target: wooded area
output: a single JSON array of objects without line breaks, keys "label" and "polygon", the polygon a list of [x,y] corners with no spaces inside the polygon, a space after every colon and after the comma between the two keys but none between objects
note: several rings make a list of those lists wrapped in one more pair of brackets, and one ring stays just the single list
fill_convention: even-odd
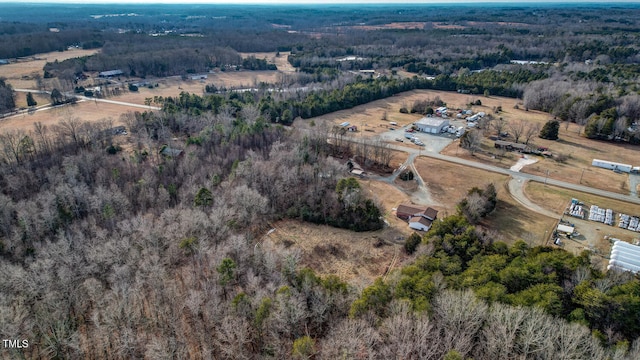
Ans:
[{"label": "wooded area", "polygon": [[[277,84],[255,84],[253,91],[235,91],[220,84],[203,84],[203,94],[183,93],[145,100],[163,110],[129,113],[119,119],[126,127],[126,136],[109,120],[87,123],[71,114],[52,127],[35,122],[31,131],[5,131],[0,134],[0,329],[3,338],[29,339],[27,349],[3,350],[2,356],[34,358],[199,358],[254,359],[264,358],[485,359],[543,358],[640,359],[640,281],[632,275],[597,271],[587,253],[575,256],[556,248],[530,246],[520,240],[509,246],[495,240],[492,230],[475,225],[496,207],[496,187],[472,188],[459,203],[459,213],[437,221],[423,238],[412,234],[404,248],[414,261],[372,284],[349,284],[334,276],[319,276],[301,265],[301,251],[284,243],[278,246],[263,240],[277,220],[288,218],[365,232],[385,227],[380,207],[348,172],[349,157],[363,165],[390,169],[391,152],[387,143],[368,141],[346,142],[344,129],[317,125],[307,119],[415,89],[433,89],[487,96],[521,97],[524,108],[549,111],[557,120],[582,124],[586,136],[605,140],[639,142],[640,95],[637,85],[639,8],[633,5],[616,7],[508,6],[472,7],[404,5],[295,7],[124,5],[116,11],[107,5],[37,7],[28,15],[17,5],[7,5],[0,26],[0,58],[13,58],[76,46],[102,49],[94,56],[46,64],[41,77],[54,76],[72,87],[81,73],[121,69],[125,79],[178,76],[210,71],[274,71],[274,65],[256,55],[241,57],[239,52],[290,51],[289,61],[299,71],[279,74]],[[519,122],[511,125],[516,141],[554,133]],[[0,79],[0,113],[16,108],[12,86]],[[427,114],[438,100],[414,102],[412,112]],[[308,131],[289,127],[297,117],[309,122]],[[470,132],[460,141],[471,149],[479,132]],[[506,126],[497,113],[492,126],[499,135]],[[422,24],[407,29],[394,22]],[[51,99],[68,96],[58,89]]]}]

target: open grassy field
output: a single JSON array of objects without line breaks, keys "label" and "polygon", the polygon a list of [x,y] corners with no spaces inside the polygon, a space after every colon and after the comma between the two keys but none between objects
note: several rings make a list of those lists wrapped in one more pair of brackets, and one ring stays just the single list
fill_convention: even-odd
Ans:
[{"label": "open grassy field", "polygon": [[84,101],[73,105],[60,107],[36,112],[32,114],[26,114],[11,117],[0,120],[0,131],[21,130],[28,131],[32,130],[34,122],[41,122],[43,125],[50,126],[57,123],[61,120],[71,118],[78,118],[83,121],[90,122],[106,119],[112,119],[114,124],[121,125],[119,122],[120,115],[130,111],[140,111],[139,108],[125,106],[113,104],[88,101]]},{"label": "open grassy field", "polygon": [[512,244],[515,240],[523,239],[534,245],[545,244],[546,236],[553,227],[556,220],[531,211],[524,207],[512,198],[508,192],[506,185],[508,180],[507,176],[424,157],[419,157],[415,162],[416,167],[430,191],[433,198],[440,203],[441,217],[456,213],[456,205],[466,194],[469,189],[475,186],[483,188],[489,183],[494,183],[498,194],[498,203],[495,211],[482,221],[481,225],[497,231],[497,239]]},{"label": "open grassy field", "polygon": [[144,104],[146,98],[154,98],[155,96],[168,97],[173,97],[177,96],[182,92],[186,92],[201,95],[205,94],[205,85],[212,84],[217,87],[250,88],[254,88],[261,82],[274,83],[277,79],[278,71],[238,71],[228,72],[207,73],[208,78],[205,80],[183,80],[179,77],[172,77],[157,79],[147,79],[147,81],[158,86],[151,88],[141,86],[137,92],[124,91],[120,95],[111,97],[108,99],[139,104]]},{"label": "open grassy field", "polygon": [[[598,196],[533,182],[529,182],[525,190],[528,197],[534,202],[542,206],[558,211],[564,211],[573,197],[585,203],[587,210],[590,205],[596,205],[603,208],[609,208],[613,210],[617,219],[617,214],[624,213],[631,215],[640,216],[640,205],[625,202],[606,198]],[[581,249],[591,247],[597,249],[598,253],[607,256],[610,249],[610,243],[603,238],[606,236],[618,238],[630,242],[635,239],[640,238],[640,233],[638,233],[617,227],[617,221],[615,226],[609,226],[601,223],[565,216],[564,219],[576,224],[576,231],[580,232],[582,236],[578,237],[578,241],[566,242],[569,246],[574,246]]]},{"label": "open grassy field", "polygon": [[90,50],[74,49],[61,52],[53,52],[34,55],[37,60],[18,62],[0,66],[0,77],[5,77],[14,88],[35,88],[35,81],[31,78],[36,74],[43,75],[43,70],[44,66],[47,62],[60,61],[66,60],[72,58],[92,55],[99,51],[95,49]]},{"label": "open grassy field", "polygon": [[269,63],[275,64],[278,70],[282,72],[295,72],[296,70],[288,61],[288,57],[290,54],[290,52],[280,52],[280,56],[276,56],[277,52],[258,52],[256,53],[239,53],[243,58],[247,58],[253,56],[258,59],[265,59]]},{"label": "open grassy field", "polygon": [[284,220],[274,224],[275,231],[265,237],[265,246],[277,245],[299,250],[301,254],[301,265],[312,268],[320,275],[335,275],[355,286],[365,286],[371,284],[374,279],[385,274],[392,263],[394,268],[399,268],[406,257],[400,245],[395,245],[387,242],[393,240],[400,235],[392,228],[387,228],[379,231],[358,233],[343,229],[291,220]]}]

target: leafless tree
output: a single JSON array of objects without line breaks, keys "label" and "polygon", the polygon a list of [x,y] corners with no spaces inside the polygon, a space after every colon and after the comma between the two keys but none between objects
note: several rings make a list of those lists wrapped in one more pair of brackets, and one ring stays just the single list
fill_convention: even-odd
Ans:
[{"label": "leafless tree", "polygon": [[481,130],[475,129],[471,129],[473,130],[468,131],[464,134],[460,140],[460,146],[469,151],[472,155],[479,150],[483,139],[483,134]]},{"label": "leafless tree", "polygon": [[499,117],[493,121],[492,124],[493,129],[495,130],[498,135],[502,134],[507,126],[507,122],[501,117]]},{"label": "leafless tree", "polygon": [[540,125],[537,123],[534,124],[530,123],[526,126],[526,129],[524,133],[524,137],[525,141],[524,143],[528,145],[531,139],[536,136],[540,133]]},{"label": "leafless tree", "polygon": [[477,299],[474,294],[470,291],[459,292],[446,290],[435,297],[434,302],[434,314],[435,322],[441,334],[441,350],[445,353],[450,350],[454,349],[464,356],[470,354],[476,345],[475,341],[483,325],[487,311],[487,305],[482,301]]},{"label": "leafless tree", "polygon": [[516,143],[518,143],[520,139],[524,134],[527,128],[527,122],[521,119],[517,120],[516,120],[509,123],[508,126],[513,136]]}]

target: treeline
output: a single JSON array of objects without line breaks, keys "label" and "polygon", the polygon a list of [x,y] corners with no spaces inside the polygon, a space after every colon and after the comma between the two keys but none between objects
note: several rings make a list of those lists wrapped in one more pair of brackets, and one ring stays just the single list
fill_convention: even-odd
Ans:
[{"label": "treeline", "polygon": [[0,114],[2,114],[11,111],[15,108],[15,94],[11,85],[6,82],[6,79],[0,77]]},{"label": "treeline", "polygon": [[[439,298],[444,288],[460,291],[472,290],[478,300],[469,297],[467,306],[472,306],[461,321],[458,335],[466,347],[461,355],[484,359],[482,341],[475,342],[481,332],[497,333],[500,326],[479,322],[492,314],[487,305],[499,309],[505,309],[500,303],[512,306],[512,315],[502,320],[510,324],[512,337],[503,339],[504,358],[529,357],[527,342],[535,341],[539,351],[554,351],[554,342],[565,343],[564,335],[551,331],[539,333],[538,341],[525,334],[528,326],[523,314],[532,312],[521,307],[540,309],[551,316],[564,319],[574,324],[570,326],[582,345],[570,348],[574,358],[601,358],[599,346],[619,346],[626,350],[629,343],[640,336],[639,316],[640,304],[640,281],[629,273],[601,272],[590,266],[589,256],[585,253],[576,257],[563,250],[540,246],[531,248],[520,240],[510,247],[492,240],[491,235],[472,226],[459,214],[433,224],[422,245],[422,253],[413,264],[406,266],[395,279],[385,282],[379,282],[364,290],[360,298],[352,304],[351,314],[361,319],[371,315],[383,322],[394,313],[390,305],[397,301],[408,301],[414,311],[439,314]],[[550,317],[546,317],[539,326],[548,327],[560,326]],[[592,334],[577,325],[587,325],[593,330]],[[455,306],[450,304],[450,311],[457,311]]]},{"label": "treeline", "polygon": [[640,132],[637,124],[640,119],[640,97],[636,94],[622,95],[611,87],[604,87],[597,83],[565,81],[561,78],[553,78],[533,82],[525,87],[524,94],[524,106],[528,108],[549,112],[562,121],[574,122],[584,126],[584,133],[587,137],[596,139],[628,142],[636,144],[640,142]]},{"label": "treeline", "polygon": [[[0,23],[0,41],[3,45],[0,49],[0,59],[4,59],[31,56],[36,54],[57,51],[65,51],[70,46],[78,46],[85,49],[88,49],[100,47],[104,40],[105,35],[90,28],[78,29],[74,29],[52,33],[46,25],[20,24],[14,24]],[[22,27],[29,27],[28,31]]]},{"label": "treeline", "polygon": [[104,71],[118,69],[123,71],[125,76],[135,76],[139,77],[154,76],[162,77],[173,75],[181,75],[208,71],[210,68],[226,65],[239,65],[243,63],[239,54],[231,48],[218,47],[205,43],[201,40],[186,40],[182,38],[166,37],[150,37],[146,35],[129,35],[126,37],[122,36],[118,42],[112,41],[106,42],[101,52],[95,55],[83,58],[70,59],[62,62],[47,63],[44,68],[45,72],[57,77],[68,77],[77,75],[84,71]]}]

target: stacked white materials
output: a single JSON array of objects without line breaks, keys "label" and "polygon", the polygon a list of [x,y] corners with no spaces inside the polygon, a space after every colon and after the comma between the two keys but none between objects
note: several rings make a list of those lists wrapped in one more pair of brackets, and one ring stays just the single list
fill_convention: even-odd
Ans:
[{"label": "stacked white materials", "polygon": [[607,268],[609,270],[629,271],[635,273],[633,274],[640,272],[640,247],[620,240],[616,240],[612,248],[609,264]]},{"label": "stacked white materials", "polygon": [[605,215],[605,219],[604,223],[610,225],[610,226],[614,224],[614,220],[613,211],[610,209],[606,209]]},{"label": "stacked white materials", "polygon": [[620,218],[618,226],[621,228],[626,229],[633,231],[640,232],[640,218],[639,218],[635,216],[631,216],[624,214],[620,214],[619,216]]},{"label": "stacked white materials", "polygon": [[583,219],[584,219],[584,211],[581,205],[580,205],[573,203],[570,206],[569,213],[571,216],[576,217]]},{"label": "stacked white materials", "polygon": [[589,216],[589,220],[594,221],[601,222],[609,225],[613,225],[614,221],[613,212],[611,209],[606,209],[600,208],[593,204],[590,208]]},{"label": "stacked white materials", "polygon": [[627,229],[638,232],[640,232],[640,220],[639,218],[634,216],[635,217],[631,217]]}]

